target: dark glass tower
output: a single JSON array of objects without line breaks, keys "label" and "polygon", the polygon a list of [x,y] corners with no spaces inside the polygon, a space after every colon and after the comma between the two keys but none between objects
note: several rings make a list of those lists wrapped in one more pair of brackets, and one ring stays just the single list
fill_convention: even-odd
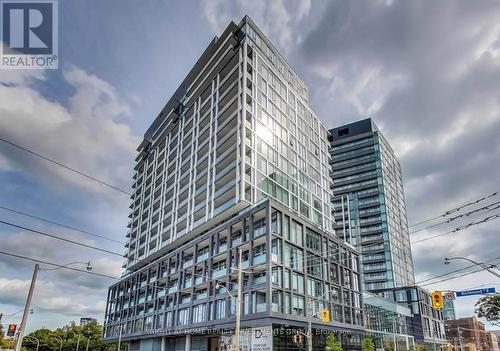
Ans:
[{"label": "dark glass tower", "polygon": [[414,285],[414,274],[400,164],[388,142],[371,119],[365,119],[330,130],[330,152],[332,157],[333,201],[335,209],[336,233],[361,251],[362,255],[363,281],[366,290],[374,290]]}]

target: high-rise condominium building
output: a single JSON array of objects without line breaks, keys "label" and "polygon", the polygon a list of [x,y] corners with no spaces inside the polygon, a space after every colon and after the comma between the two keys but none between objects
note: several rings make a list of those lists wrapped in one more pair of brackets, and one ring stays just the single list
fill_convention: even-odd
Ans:
[{"label": "high-rise condominium building", "polygon": [[371,119],[366,119],[330,130],[331,173],[333,185],[336,226],[337,234],[359,249],[362,254],[363,283],[367,291],[414,285],[414,274],[400,164],[388,142]]},{"label": "high-rise condominium building", "polygon": [[[236,316],[237,268],[241,259],[243,268],[241,329],[248,333],[241,336],[241,343],[250,349],[303,349],[308,340],[300,332],[295,339],[290,332],[306,327],[311,317],[313,328],[334,331],[346,347],[359,347],[359,333],[363,324],[357,252],[353,247],[334,235],[327,130],[309,108],[307,88],[283,58],[249,18],[245,17],[238,25],[231,23],[221,35],[213,40],[147,131],[139,147],[136,161],[123,278],[109,289],[105,321],[105,339],[110,340],[129,340],[131,350],[215,350],[232,344]],[[325,343],[326,334],[314,333],[313,343],[318,347]],[[328,319],[322,323],[318,316],[323,306],[330,311]]]}]

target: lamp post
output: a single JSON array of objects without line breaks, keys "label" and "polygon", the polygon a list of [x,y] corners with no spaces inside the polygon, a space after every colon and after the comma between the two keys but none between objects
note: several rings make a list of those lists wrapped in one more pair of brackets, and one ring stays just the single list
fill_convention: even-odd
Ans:
[{"label": "lamp post", "polygon": [[34,339],[37,343],[36,351],[40,350],[39,349],[40,342],[38,338],[30,336],[26,336],[25,338],[32,339]]},{"label": "lamp post", "polygon": [[78,351],[80,342],[81,334],[78,334],[77,344],[76,347],[76,351]]},{"label": "lamp post", "polygon": [[63,340],[61,336],[57,335],[53,335],[54,337],[59,338],[60,342],[59,351],[60,351],[62,350]]},{"label": "lamp post", "polygon": [[87,340],[86,348],[85,351],[88,351],[89,345],[89,343],[91,339],[90,335]]},{"label": "lamp post", "polygon": [[118,351],[122,350],[121,349],[121,343],[123,328],[125,326],[124,324],[120,324],[119,336],[117,350]]},{"label": "lamp post", "polygon": [[87,272],[93,269],[91,265],[90,260],[87,262],[71,262],[67,264],[60,266],[56,268],[48,269],[44,269],[40,268],[39,264],[35,264],[34,270],[27,297],[20,326],[16,343],[15,351],[21,351],[22,340],[27,321],[32,299],[36,281],[39,271],[43,270],[50,271],[64,268],[68,266],[73,264],[82,263],[86,265]]},{"label": "lamp post", "polygon": [[466,257],[456,256],[458,257],[445,257],[444,262],[444,264],[450,264],[450,261],[455,260],[464,260],[472,263],[476,265],[480,266],[492,274],[499,278],[500,278],[500,273],[494,271],[491,269],[495,269],[500,270],[498,266],[497,265],[489,264],[482,262],[478,262]]},{"label": "lamp post", "polygon": [[240,351],[240,335],[241,313],[241,304],[242,282],[242,272],[243,274],[242,265],[242,248],[240,247],[238,251],[239,253],[239,261],[237,271],[238,271],[237,286],[238,284],[237,291],[237,295],[236,297],[223,285],[216,283],[216,289],[223,288],[227,292],[230,297],[236,300],[236,315],[235,338],[235,351]]},{"label": "lamp post", "polygon": [[[317,311],[313,308],[313,304],[312,303],[313,297],[309,297],[309,307],[310,311],[308,321],[308,329],[306,337],[307,337],[308,341],[308,351],[312,351],[313,350],[312,345],[312,318],[316,316],[319,312],[319,310]],[[318,297],[314,299],[319,300],[323,298],[330,290],[327,289]]]}]

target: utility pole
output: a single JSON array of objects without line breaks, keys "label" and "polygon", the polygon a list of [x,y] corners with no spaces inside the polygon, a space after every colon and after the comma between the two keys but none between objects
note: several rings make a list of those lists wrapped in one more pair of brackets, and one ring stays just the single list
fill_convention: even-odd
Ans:
[{"label": "utility pole", "polygon": [[117,350],[120,351],[121,346],[121,342],[122,334],[123,326],[124,325],[120,324],[120,329],[118,343]]},{"label": "utility pole", "polygon": [[236,344],[235,347],[235,351],[240,351],[240,332],[241,310],[241,306],[242,284],[242,248],[240,247],[238,251],[239,258],[238,269],[238,282],[237,293],[236,304],[237,302],[236,311],[236,320],[235,335],[236,333],[235,340]]},{"label": "utility pole", "polygon": [[36,264],[34,270],[26,302],[20,326],[16,343],[15,351],[21,351],[22,342],[23,338],[24,331],[27,321],[30,309],[33,293],[39,269],[39,264]]},{"label": "utility pole", "polygon": [[312,302],[312,298],[310,298],[308,299],[309,303],[310,313],[309,312],[308,325],[307,337],[308,345],[308,351],[312,351],[312,321],[313,313]]},{"label": "utility pole", "polygon": [[461,351],[464,351],[463,347],[462,338],[462,333],[460,329],[460,326],[457,326],[459,340],[460,348]]},{"label": "utility pole", "polygon": [[86,350],[84,351],[88,351],[89,345],[90,339],[91,341],[91,336],[89,336],[89,338],[87,340]]},{"label": "utility pole", "polygon": [[394,347],[394,351],[399,351],[397,350],[397,346],[396,329],[396,319],[394,316],[393,321],[393,337]]}]

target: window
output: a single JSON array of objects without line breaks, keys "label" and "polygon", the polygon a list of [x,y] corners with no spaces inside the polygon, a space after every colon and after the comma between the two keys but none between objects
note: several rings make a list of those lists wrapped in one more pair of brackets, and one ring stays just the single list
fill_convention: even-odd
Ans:
[{"label": "window", "polygon": [[134,332],[142,332],[143,330],[143,319],[141,318],[142,319],[138,319],[135,321],[135,325]]},{"label": "window", "polygon": [[323,294],[323,292],[322,283],[318,280],[310,278],[307,279],[308,289],[308,293],[310,296],[319,297]]},{"label": "window", "polygon": [[280,287],[282,287],[281,272],[281,267],[273,267],[272,270],[272,283]]},{"label": "window", "polygon": [[266,259],[266,244],[262,244],[253,248],[253,263],[254,265],[258,264],[265,263]]},{"label": "window", "polygon": [[307,270],[308,274],[313,275],[319,277],[321,277],[321,270],[322,272],[323,263],[319,257],[311,255],[308,255],[307,260]]},{"label": "window", "polygon": [[216,300],[215,303],[215,319],[224,319],[226,316],[226,301],[224,300]]},{"label": "window", "polygon": [[271,216],[271,231],[276,234],[281,235],[281,213],[275,210],[273,210],[273,212]]},{"label": "window", "polygon": [[183,309],[179,309],[178,312],[178,325],[185,325],[189,323],[189,308],[185,308]]},{"label": "window", "polygon": [[272,256],[272,262],[279,263],[281,263],[281,240],[279,239],[274,239],[272,242],[271,252]]},{"label": "window", "polygon": [[304,297],[294,296],[292,298],[292,314],[303,315],[304,315]]},{"label": "window", "polygon": [[226,261],[222,261],[214,263],[212,268],[213,272],[212,274],[214,278],[218,278],[226,274]]},{"label": "window", "polygon": [[206,310],[206,306],[205,304],[201,304],[193,307],[192,319],[193,323],[198,323],[206,321],[207,317]]},{"label": "window", "polygon": [[281,291],[274,291],[272,294],[272,311],[275,312],[280,312],[280,309],[283,305],[282,300],[283,296]]},{"label": "window", "polygon": [[265,312],[266,310],[266,294],[262,292],[256,292],[255,294],[254,292],[255,302],[255,311],[256,313]]},{"label": "window", "polygon": [[153,327],[153,316],[149,316],[149,317],[144,318],[144,330],[147,331],[152,329]]},{"label": "window", "polygon": [[163,328],[164,319],[164,315],[162,314],[160,314],[155,316],[155,328]]},{"label": "window", "polygon": [[290,236],[288,239],[293,243],[299,246],[303,246],[303,238],[302,225],[293,220],[291,220],[290,227]]},{"label": "window", "polygon": [[167,312],[166,314],[165,321],[166,319],[165,323],[166,322],[165,326],[168,327],[172,327],[173,325],[173,312]]},{"label": "window", "polygon": [[307,248],[317,252],[320,252],[321,248],[321,239],[320,235],[307,228],[306,233],[306,242]]},{"label": "window", "polygon": [[284,263],[286,267],[291,268],[302,271],[303,269],[303,251],[300,249],[294,246],[289,244],[285,244],[284,259]]},{"label": "window", "polygon": [[344,136],[349,134],[349,128],[342,128],[344,129],[339,129],[337,132],[338,136]]},{"label": "window", "polygon": [[291,276],[292,290],[295,292],[303,294],[304,292],[304,277],[301,275],[297,273],[292,272]]}]

